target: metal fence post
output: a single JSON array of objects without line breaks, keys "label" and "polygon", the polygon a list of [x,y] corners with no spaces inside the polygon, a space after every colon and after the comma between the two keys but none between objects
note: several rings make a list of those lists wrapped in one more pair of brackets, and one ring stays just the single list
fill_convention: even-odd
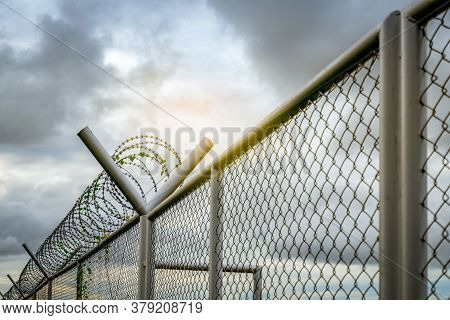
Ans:
[{"label": "metal fence post", "polygon": [[155,259],[154,252],[155,254],[154,235],[154,222],[148,217],[147,226],[147,240],[148,244],[147,255],[147,269],[146,276],[147,276],[146,280],[147,290],[146,297],[149,301],[154,299],[155,288],[154,286],[155,280]]},{"label": "metal fence post", "polygon": [[222,267],[221,251],[220,228],[220,218],[219,214],[220,206],[219,196],[220,188],[220,173],[217,169],[213,168],[211,170],[211,177],[210,184],[211,192],[210,215],[210,239],[209,262],[209,300],[220,300],[222,296],[221,294],[223,266]]},{"label": "metal fence post", "polygon": [[[22,245],[31,258],[42,273],[46,279],[48,284],[47,285],[47,300],[51,300],[52,294],[51,292],[52,288],[51,281],[47,273],[43,267],[40,263],[37,258],[28,247],[24,242]],[[34,292],[34,299],[36,299],[36,292]]]},{"label": "metal fence post", "polygon": [[417,24],[402,13],[401,52],[401,78],[402,82],[401,99],[401,142],[401,185],[402,189],[401,200],[401,236],[401,265],[403,270],[402,275],[402,290],[401,295],[402,299],[425,299],[427,291],[425,276],[422,272],[425,263],[427,251],[425,243],[422,238],[427,225],[426,212],[421,202],[426,192],[426,180],[425,175],[422,171],[422,166],[425,161],[426,155],[425,143],[421,137],[421,130],[425,121],[425,113],[420,102],[421,83],[420,60],[421,49],[420,36],[420,30]]},{"label": "metal fence post", "polygon": [[83,291],[83,275],[82,264],[79,262],[77,262],[77,271],[76,276],[77,274],[76,281],[76,300],[81,300],[83,299],[82,295],[83,297],[82,289]]},{"label": "metal fence post", "polygon": [[147,294],[146,290],[147,286],[147,259],[148,247],[147,232],[147,228],[148,218],[145,216],[140,216],[139,237],[139,257],[138,280],[138,295],[137,300],[143,300],[147,299]]},{"label": "metal fence post", "polygon": [[426,254],[426,248],[421,238],[426,224],[426,217],[421,201],[426,182],[421,169],[425,153],[420,135],[423,114],[419,99],[420,87],[419,57],[420,51],[418,27],[399,12],[394,12],[387,17],[380,30],[380,81],[381,85],[380,108],[380,282],[380,299],[401,299],[424,298],[426,293],[425,281],[421,273]]},{"label": "metal fence post", "polygon": [[262,268],[258,268],[254,271],[253,276],[253,282],[254,286],[253,291],[253,300],[262,300],[262,276],[261,271],[262,273]]},{"label": "metal fence post", "polygon": [[47,286],[47,300],[52,300],[52,280],[49,280]]},{"label": "metal fence post", "polygon": [[383,23],[380,32],[380,84],[381,88],[380,97],[380,237],[380,255],[379,259],[380,269],[380,299],[398,299],[400,289],[400,274],[399,270],[400,260],[400,183],[400,121],[400,62],[400,20],[400,12],[396,11],[390,14]]},{"label": "metal fence post", "polygon": [[12,283],[13,285],[18,291],[22,297],[22,299],[25,299],[25,296],[21,289],[20,289],[16,283],[11,277],[9,274],[7,276]]}]

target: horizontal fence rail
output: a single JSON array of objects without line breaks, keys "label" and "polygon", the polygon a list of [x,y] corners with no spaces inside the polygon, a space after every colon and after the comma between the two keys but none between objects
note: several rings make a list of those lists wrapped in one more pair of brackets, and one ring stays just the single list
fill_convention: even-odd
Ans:
[{"label": "horizontal fence rail", "polygon": [[[449,30],[448,1],[430,1],[426,0],[402,12],[394,12],[317,76],[297,95],[279,107],[208,166],[172,194],[167,193],[153,206],[136,214],[136,203],[146,203],[145,193],[131,173],[122,176],[115,164],[130,158],[115,158],[129,148],[117,149],[113,159],[103,156],[120,177],[121,186],[133,184],[138,190],[131,206],[110,178],[104,172],[88,190],[108,184],[110,198],[101,198],[103,205],[113,201],[121,210],[117,220],[103,221],[101,216],[85,222],[82,204],[93,197],[88,192],[38,251],[35,259],[28,262],[17,283],[4,295],[6,299],[22,299],[21,291],[28,299],[377,299],[450,299],[450,279],[447,271],[450,258],[449,161]],[[63,233],[74,222],[80,239],[70,240]],[[89,227],[94,222],[103,225],[113,224],[104,235]],[[66,247],[57,249],[55,242],[61,238]],[[131,144],[132,148],[148,148],[148,140],[144,145]],[[48,252],[55,252],[56,258],[49,258]]]}]

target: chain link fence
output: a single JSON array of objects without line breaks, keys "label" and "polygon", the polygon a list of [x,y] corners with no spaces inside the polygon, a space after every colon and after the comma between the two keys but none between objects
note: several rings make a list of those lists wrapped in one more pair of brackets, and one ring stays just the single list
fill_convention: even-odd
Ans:
[{"label": "chain link fence", "polygon": [[[237,267],[251,269],[261,269],[261,294],[263,299],[338,298],[377,298],[378,269],[377,265],[378,235],[378,116],[379,94],[378,83],[379,71],[378,58],[375,52],[370,58],[345,75],[344,79],[336,83],[327,91],[322,93],[284,123],[273,133],[224,169],[221,179],[221,214],[223,242],[223,267]],[[250,298],[253,294],[253,279],[250,273],[237,276],[228,276],[223,287],[224,298]]]},{"label": "chain link fence", "polygon": [[100,250],[80,264],[78,271],[79,283],[79,290],[78,295],[80,299],[110,300],[117,299],[124,300],[137,299],[138,277],[139,236],[139,225],[137,224],[106,245]]},{"label": "chain link fence", "polygon": [[77,300],[77,267],[73,267],[57,277],[53,280],[52,285],[52,300]]},{"label": "chain link fence", "polygon": [[36,295],[36,300],[47,300],[48,298],[48,284],[45,284],[41,289],[37,290]]},{"label": "chain link fence", "polygon": [[[152,239],[149,244],[151,276],[146,279],[146,286],[154,299],[207,299],[217,290],[219,299],[378,299],[380,294],[380,232],[380,62],[377,31],[364,47],[331,76],[323,79],[291,108],[268,134],[237,155],[232,155],[220,169],[218,183],[218,228],[211,231],[215,184],[203,177],[190,189],[186,189],[151,219]],[[39,249],[36,256],[51,276],[57,274],[52,280],[52,299],[134,299],[138,298],[141,264],[139,222],[107,241],[109,236],[135,215],[133,208],[106,174],[102,173],[86,190],[69,214]],[[427,284],[427,299],[450,299],[450,281],[447,271],[450,256],[448,191],[450,178],[448,156],[450,142],[448,126],[449,22],[447,6],[420,20],[424,53],[421,67],[423,87],[420,97],[425,117],[420,139],[426,144],[426,160],[422,167],[426,179],[426,194],[422,202],[428,220],[422,239],[427,248],[427,257],[421,273]],[[137,143],[136,136],[118,147],[113,157],[144,198],[151,192],[156,193],[158,184],[145,164],[145,158],[155,159],[163,176],[168,176],[170,169],[150,147],[160,146],[180,160],[172,148],[154,137],[145,137],[145,142]],[[35,263],[30,260],[22,272],[17,284],[25,294],[32,294],[37,287],[36,299],[46,299],[49,288]],[[21,299],[21,294],[14,286],[4,295],[8,299]],[[217,231],[218,245],[211,251],[212,232]],[[217,265],[210,266],[213,254],[217,254]],[[217,270],[218,278],[210,277]],[[64,267],[70,269],[58,275]]]},{"label": "chain link fence", "polygon": [[426,210],[428,224],[423,238],[426,243],[428,251],[427,263],[424,267],[423,272],[426,276],[428,287],[428,299],[450,299],[450,279],[448,271],[450,251],[449,228],[450,224],[449,191],[450,172],[449,167],[449,149],[450,143],[449,126],[449,72],[450,68],[449,61],[450,54],[449,37],[450,22],[449,11],[445,11],[432,18],[422,27],[423,39],[425,50],[422,67],[422,74],[424,78],[424,89],[421,96],[421,101],[426,113],[426,121],[422,130],[422,137],[425,142],[427,155],[423,170],[426,176],[427,182],[426,196],[423,200],[423,204]]},{"label": "chain link fence", "polygon": [[210,182],[205,182],[173,204],[158,217],[154,221],[154,249],[155,264],[154,289],[154,299],[177,299],[181,300],[188,299],[195,300],[208,298],[208,272],[209,250],[209,228]]}]

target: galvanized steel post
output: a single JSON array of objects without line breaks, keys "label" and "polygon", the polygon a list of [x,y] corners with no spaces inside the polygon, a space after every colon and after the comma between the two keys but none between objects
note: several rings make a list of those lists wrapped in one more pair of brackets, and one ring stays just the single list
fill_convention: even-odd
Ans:
[{"label": "galvanized steel post", "polygon": [[52,280],[49,280],[47,284],[47,300],[52,300]]},{"label": "galvanized steel post", "polygon": [[380,97],[380,255],[379,259],[380,269],[380,299],[398,299],[401,285],[400,266],[400,191],[400,143],[401,139],[400,132],[400,107],[401,103],[400,96],[401,87],[400,83],[400,49],[401,45],[400,36],[401,25],[400,12],[392,12],[383,23],[380,32],[380,84],[381,88]]},{"label": "galvanized steel post", "polygon": [[83,278],[82,270],[82,266],[80,262],[77,262],[77,266],[76,281],[76,300],[82,300],[82,294],[83,296],[82,290],[83,290],[82,286]]},{"label": "galvanized steel post", "polygon": [[139,261],[138,272],[139,276],[138,283],[138,293],[137,300],[147,300],[147,280],[148,282],[147,275],[147,261],[148,243],[148,239],[147,228],[148,220],[146,216],[140,216],[139,235]]},{"label": "galvanized steel post", "polygon": [[154,292],[155,270],[154,244],[154,235],[153,230],[154,224],[153,220],[147,217],[147,241],[148,245],[147,245],[146,278],[146,299],[150,300],[154,300]]},{"label": "galvanized steel post", "polygon": [[425,280],[422,271],[427,250],[421,236],[426,225],[426,216],[421,202],[426,184],[421,168],[425,154],[421,137],[421,132],[423,113],[419,100],[420,88],[420,71],[419,67],[420,45],[418,27],[399,12],[394,12],[387,17],[380,30],[380,82],[381,86],[380,107],[380,281],[380,299],[417,299],[424,298],[426,294]]},{"label": "galvanized steel post", "polygon": [[253,275],[253,286],[254,284],[253,293],[253,300],[262,300],[262,269],[260,268],[258,268],[254,270]]},{"label": "galvanized steel post", "polygon": [[221,255],[220,224],[220,218],[219,214],[220,206],[219,196],[220,188],[220,173],[216,168],[212,168],[211,173],[210,188],[211,192],[210,215],[210,239],[209,262],[209,300],[220,300],[221,298],[222,277],[223,269]]},{"label": "galvanized steel post", "polygon": [[[78,133],[78,135],[111,178],[130,203],[138,214],[142,217],[146,213],[145,208],[147,204],[145,201],[133,186],[115,162],[88,127],[87,127]],[[139,251],[139,264],[138,273],[139,277],[138,282],[138,299],[145,299],[146,268],[145,266],[147,257],[146,252],[147,245],[146,224],[147,219],[141,217],[140,221],[139,242],[140,246]]]}]

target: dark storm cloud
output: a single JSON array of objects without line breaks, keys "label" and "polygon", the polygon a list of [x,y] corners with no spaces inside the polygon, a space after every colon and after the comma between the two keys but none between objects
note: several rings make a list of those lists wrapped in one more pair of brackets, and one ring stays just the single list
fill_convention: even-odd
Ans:
[{"label": "dark storm cloud", "polygon": [[[39,35],[39,40],[31,49],[19,50],[7,41],[0,46],[0,95],[2,99],[0,103],[0,144],[26,144],[40,142],[59,132],[63,126],[79,121],[86,123],[88,118],[93,122],[105,109],[110,110],[125,101],[112,101],[108,94],[123,88],[121,84],[51,37],[39,30],[30,26],[30,31]],[[115,5],[110,1],[64,1],[60,3],[58,15],[41,15],[37,20],[38,24],[103,68],[114,74],[118,71],[111,66],[103,63],[107,50],[114,47],[113,39],[116,30],[122,32],[121,23],[131,28],[137,40],[142,32],[138,30],[142,21],[138,19],[135,24],[128,23],[133,14],[120,14],[126,5]],[[149,72],[138,71],[132,72],[123,80],[133,83],[142,81],[139,77],[147,76],[146,83],[158,85],[167,78],[170,67],[170,61],[163,66],[156,65],[153,57],[139,65]],[[168,22],[157,24],[158,36],[149,39],[147,43],[157,42],[164,33],[169,31]],[[137,7],[148,10],[156,8],[152,3],[136,2]],[[155,26],[149,24],[147,32],[151,32]],[[169,60],[174,58],[165,47]]]},{"label": "dark storm cloud", "polygon": [[[76,129],[87,123],[94,123],[105,113],[127,102],[107,95],[112,90],[120,88],[119,84],[57,41],[31,26],[30,31],[38,35],[38,41],[29,49],[21,50],[14,46],[14,39],[4,38],[0,49],[0,152],[21,174],[4,179],[0,178],[0,187],[8,191],[0,200],[0,256],[14,256],[24,253],[21,245],[24,241],[35,251],[41,243],[67,212],[82,190],[83,181],[92,176],[93,167],[79,171],[84,164],[76,162],[86,158],[90,159],[75,136]],[[39,16],[37,22],[56,36],[88,57],[114,73],[113,67],[102,64],[107,49],[112,46],[111,24],[118,21],[119,10],[109,1],[62,1],[59,6],[59,14]],[[142,64],[145,71],[133,70],[128,80],[140,81],[152,84],[163,82],[167,75],[150,60]],[[71,138],[60,134],[64,127],[69,127]],[[72,176],[78,172],[76,181],[66,178]],[[32,168],[39,172],[41,176],[37,178]],[[63,177],[53,181],[54,176]]]},{"label": "dark storm cloud", "polygon": [[0,256],[22,254],[23,250],[21,244],[25,242],[31,247],[36,250],[42,240],[42,238],[49,232],[50,227],[45,219],[40,218],[38,213],[31,210],[26,204],[18,202],[0,203],[1,220],[0,247]]},{"label": "dark storm cloud", "polygon": [[318,0],[313,1],[299,0],[289,0],[275,1],[271,0],[249,1],[232,0],[228,1],[214,0],[208,0],[210,5],[224,22],[231,26],[235,33],[243,39],[246,44],[249,56],[257,72],[262,80],[274,86],[284,99],[295,93],[309,80],[341,53],[377,24],[392,10],[401,9],[414,1],[410,0],[392,1],[388,0],[376,1],[352,1],[348,0],[340,1]]},{"label": "dark storm cloud", "polygon": [[[48,137],[57,131],[62,122],[67,121],[74,117],[79,117],[84,111],[82,105],[95,91],[103,86],[108,79],[91,65],[50,37],[41,33],[38,44],[28,50],[16,50],[6,44],[0,48],[0,88],[1,104],[0,131],[0,143],[14,144],[35,142]],[[91,10],[88,5],[80,5],[72,2],[62,5],[60,18],[54,18],[49,15],[42,16],[38,22],[45,28],[95,61],[101,61],[106,41],[105,37],[98,36],[93,32],[94,22],[86,15],[79,14]]]}]

